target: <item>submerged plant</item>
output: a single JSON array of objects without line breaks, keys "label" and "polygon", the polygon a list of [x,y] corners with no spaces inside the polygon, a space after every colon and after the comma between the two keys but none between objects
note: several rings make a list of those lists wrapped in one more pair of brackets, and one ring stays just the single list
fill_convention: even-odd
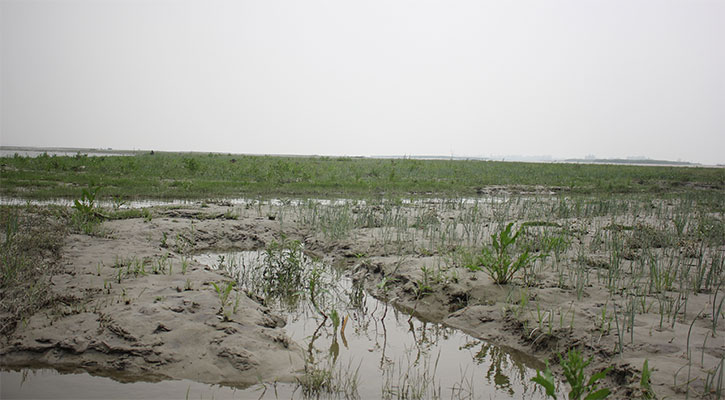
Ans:
[{"label": "submerged plant", "polygon": [[332,398],[361,399],[358,388],[359,382],[359,374],[360,364],[355,369],[351,362],[346,366],[340,365],[330,361],[323,363],[315,363],[310,359],[306,359],[305,362],[304,374],[296,379],[297,388],[300,388],[304,398]]},{"label": "submerged plant", "polygon": [[265,249],[264,256],[264,267],[262,275],[262,282],[264,282],[263,292],[264,298],[280,298],[292,303],[300,295],[302,290],[305,286],[305,269],[304,256],[301,243],[298,241],[288,241],[283,239],[281,242],[273,242]]}]

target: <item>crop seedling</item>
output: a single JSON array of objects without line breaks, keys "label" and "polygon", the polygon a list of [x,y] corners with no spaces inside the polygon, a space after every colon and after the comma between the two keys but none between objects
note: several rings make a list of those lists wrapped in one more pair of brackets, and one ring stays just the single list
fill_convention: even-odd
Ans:
[{"label": "crop seedling", "polygon": [[211,282],[217,294],[221,304],[220,312],[223,316],[225,320],[229,320],[229,316],[226,310],[226,307],[229,300],[229,296],[233,287],[233,282],[228,282],[226,287],[217,285],[215,282]]},{"label": "crop seedling", "polygon": [[188,269],[189,265],[189,261],[186,257],[182,257],[181,264],[182,262],[182,266],[181,269],[182,275],[185,275]]},{"label": "crop seedling", "polygon": [[72,217],[72,221],[74,226],[86,234],[93,234],[101,219],[106,217],[97,210],[95,202],[97,195],[101,188],[99,185],[88,189],[83,189],[80,199],[75,199],[72,207],[75,211]]},{"label": "crop seedling", "polygon": [[474,271],[482,269],[486,271],[493,281],[498,284],[506,284],[512,279],[515,273],[521,269],[525,268],[538,257],[530,254],[528,249],[524,250],[518,257],[512,258],[510,247],[513,245],[523,230],[519,229],[516,233],[512,234],[513,223],[509,223],[506,227],[497,234],[492,234],[492,249],[488,247],[484,247],[476,260],[476,264],[467,266],[470,269]]},{"label": "crop seedling", "polygon": [[642,392],[642,399],[655,399],[657,398],[655,394],[651,385],[651,371],[648,366],[648,361],[649,360],[645,359],[642,370],[642,373],[640,381],[640,388]]},{"label": "crop seedling", "polygon": [[233,282],[228,282],[228,283],[225,288],[223,285],[222,287],[218,286],[215,282],[211,282],[215,290],[219,297],[220,303],[221,301],[222,308],[226,306],[230,292],[233,287]]},{"label": "crop seedling", "polygon": [[546,396],[551,398],[556,399],[556,386],[552,372],[547,361],[546,366],[542,376],[541,371],[537,370],[537,376],[531,379],[531,381],[538,384],[544,389]]},{"label": "crop seedling", "polygon": [[[607,388],[599,389],[597,382],[605,377],[611,367],[604,370],[593,375],[587,380],[584,373],[584,369],[591,363],[592,358],[584,360],[578,350],[572,349],[567,354],[566,359],[559,355],[560,364],[561,364],[565,378],[570,387],[568,395],[568,399],[573,400],[595,400],[607,398],[611,391]],[[534,382],[543,387],[547,396],[556,400],[556,395],[555,384],[552,373],[547,362],[546,368],[543,375],[537,369],[537,376],[531,379]]]},{"label": "crop seedling", "polygon": [[235,297],[235,300],[232,312],[234,314],[236,314],[239,308],[240,302],[240,301],[242,297],[241,293],[238,292]]},{"label": "crop seedling", "polygon": [[95,216],[95,200],[100,189],[100,186],[96,186],[88,189],[82,189],[81,199],[75,199],[73,207],[77,212],[81,214],[87,218],[91,218]]},{"label": "crop seedling", "polygon": [[418,296],[423,296],[433,291],[430,280],[431,270],[424,266],[420,269],[423,273],[423,278],[416,281],[417,286],[417,290]]}]

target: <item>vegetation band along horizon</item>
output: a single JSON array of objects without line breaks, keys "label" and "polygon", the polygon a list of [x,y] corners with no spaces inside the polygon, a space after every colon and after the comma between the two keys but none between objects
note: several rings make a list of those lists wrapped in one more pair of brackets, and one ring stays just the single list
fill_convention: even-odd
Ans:
[{"label": "vegetation band along horizon", "polygon": [[480,194],[486,187],[499,185],[540,186],[555,188],[563,192],[593,194],[604,193],[665,193],[693,191],[721,195],[725,187],[725,168],[532,163],[465,160],[376,159],[370,158],[261,156],[158,152],[126,156],[91,157],[81,154],[73,156],[0,157],[0,196],[34,199],[76,198],[81,187],[103,186],[101,198],[120,198],[196,199],[258,195],[287,195],[364,196],[377,195],[464,196]]}]

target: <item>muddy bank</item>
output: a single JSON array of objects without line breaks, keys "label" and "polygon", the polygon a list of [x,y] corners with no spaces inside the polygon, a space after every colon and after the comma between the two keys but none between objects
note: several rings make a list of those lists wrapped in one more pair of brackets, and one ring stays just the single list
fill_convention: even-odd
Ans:
[{"label": "muddy bank", "polygon": [[159,217],[150,221],[139,218],[104,222],[95,235],[70,234],[65,238],[58,269],[52,274],[36,276],[48,282],[49,300],[42,309],[32,315],[23,315],[14,330],[3,338],[0,352],[3,366],[47,366],[55,368],[81,368],[92,373],[126,381],[173,379],[188,379],[200,382],[244,387],[261,381],[289,380],[304,367],[301,348],[290,341],[283,329],[284,321],[242,293],[232,290],[224,311],[220,298],[212,283],[223,287],[230,278],[195,262],[183,255],[191,251],[219,247],[259,248],[270,238],[273,230],[262,221],[252,227],[249,221],[193,220],[194,211],[178,218],[163,217],[165,211],[157,210]]},{"label": "muddy bank", "polygon": [[[192,255],[204,252],[260,249],[284,236],[303,242],[307,253],[343,268],[370,293],[428,321],[441,322],[478,338],[525,353],[538,365],[549,360],[555,373],[561,373],[557,355],[575,347],[594,359],[586,374],[612,367],[604,384],[615,392],[612,398],[644,397],[640,381],[644,360],[652,369],[652,389],[661,398],[714,398],[713,384],[725,354],[723,306],[723,260],[725,241],[721,238],[723,215],[719,212],[688,214],[670,203],[650,200],[613,199],[577,203],[564,198],[528,195],[524,198],[485,199],[480,202],[461,201],[312,204],[183,205],[151,208],[147,217],[104,222],[93,235],[70,234],[64,242],[57,271],[48,278],[52,299],[44,310],[25,317],[2,343],[2,362],[7,365],[79,366],[94,373],[111,375],[123,370],[119,379],[185,379],[238,386],[299,376],[304,367],[304,350],[287,337],[280,317],[235,288],[224,307],[213,283],[222,288],[232,278],[193,261]],[[508,221],[531,222],[519,243],[540,257],[506,284],[495,284],[485,272],[465,267],[460,251],[477,251]],[[677,218],[696,220],[678,228]]]},{"label": "muddy bank", "polygon": [[[478,338],[526,352],[538,360],[550,362],[555,373],[561,373],[558,355],[577,348],[593,360],[586,373],[590,374],[611,367],[604,384],[613,390],[613,398],[645,397],[646,390],[641,383],[642,369],[646,359],[651,371],[651,392],[666,398],[716,398],[723,395],[721,377],[725,352],[725,309],[723,305],[725,238],[722,213],[698,210],[693,201],[667,201],[618,198],[567,201],[561,198],[544,196],[494,201],[487,199],[477,203],[427,204],[372,212],[362,207],[350,212],[365,220],[346,237],[331,241],[324,231],[308,239],[309,247],[326,254],[334,254],[338,262],[353,270],[355,279],[364,282],[371,293],[419,316],[457,328]],[[492,246],[490,237],[509,222],[529,223],[519,241],[522,248],[528,248],[537,258],[505,284],[496,284],[485,271],[468,268],[462,260],[461,251],[479,252],[482,245]]]},{"label": "muddy bank", "polygon": [[[558,355],[577,348],[593,359],[587,370],[589,374],[611,367],[605,386],[611,388],[613,398],[646,398],[640,380],[645,359],[653,371],[651,381],[653,391],[661,398],[686,398],[710,398],[718,398],[717,382],[725,352],[725,322],[713,313],[722,313],[722,293],[706,291],[681,295],[674,291],[644,299],[622,290],[619,296],[611,296],[604,280],[598,281],[594,271],[578,289],[560,270],[545,266],[532,275],[533,283],[523,286],[518,279],[508,284],[498,285],[482,271],[474,272],[434,256],[412,252],[406,257],[390,256],[372,246],[352,247],[341,252],[369,252],[374,255],[360,262],[351,257],[343,258],[355,271],[355,278],[364,282],[372,293],[415,315],[458,329],[480,339],[519,350],[540,361],[550,361],[553,371],[561,373]],[[593,263],[597,256],[591,256],[588,260]],[[637,308],[632,318],[630,308]],[[568,254],[573,259],[579,255]],[[663,315],[669,311],[674,316]]]}]

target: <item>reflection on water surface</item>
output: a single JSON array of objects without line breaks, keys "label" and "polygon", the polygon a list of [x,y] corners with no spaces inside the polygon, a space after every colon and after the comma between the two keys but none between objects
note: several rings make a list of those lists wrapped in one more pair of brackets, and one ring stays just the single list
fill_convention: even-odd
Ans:
[{"label": "reflection on water surface", "polygon": [[[357,393],[362,398],[490,398],[543,399],[543,394],[530,381],[541,364],[522,353],[487,343],[440,324],[422,321],[368,295],[363,287],[332,267],[310,260],[302,255],[295,256],[306,286],[282,297],[272,294],[289,293],[268,286],[277,279],[269,273],[270,264],[302,248],[285,248],[275,252],[270,251],[202,254],[195,257],[198,262],[226,270],[237,279],[241,287],[256,296],[267,295],[267,304],[286,318],[288,334],[305,349],[309,371],[329,373],[333,380],[356,383],[356,388],[344,387],[322,396],[334,398]],[[241,390],[187,381],[175,381],[122,383],[113,379],[75,372],[64,374],[48,369],[30,370],[2,371],[2,398],[96,398],[100,395],[105,398],[186,398],[237,398],[304,398],[304,387],[292,383],[263,384]],[[315,287],[315,294],[311,296],[311,286]]]}]

